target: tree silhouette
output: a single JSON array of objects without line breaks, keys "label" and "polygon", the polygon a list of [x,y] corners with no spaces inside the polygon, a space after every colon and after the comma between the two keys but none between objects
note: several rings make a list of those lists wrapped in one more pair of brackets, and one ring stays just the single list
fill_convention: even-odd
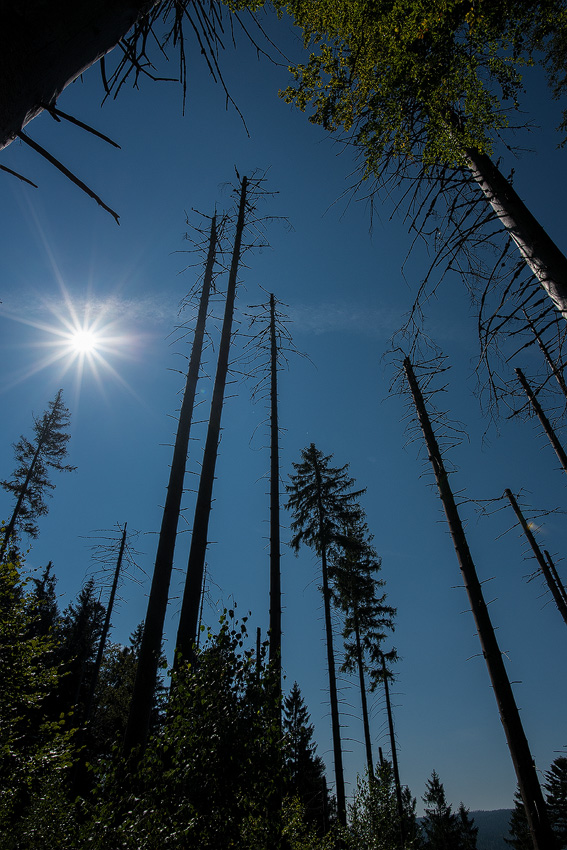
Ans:
[{"label": "tree silhouette", "polygon": [[322,759],[316,755],[316,746],[313,740],[314,727],[310,722],[310,716],[297,682],[295,682],[290,693],[284,700],[282,724],[285,744],[285,765],[288,776],[287,790],[292,795],[297,795],[304,807],[307,822],[316,824],[320,835],[328,828],[328,804],[325,777],[325,767]]},{"label": "tree silhouette", "polygon": [[345,545],[334,552],[329,569],[333,599],[344,615],[343,637],[345,654],[341,670],[358,673],[361,698],[368,773],[373,776],[373,760],[367,702],[365,675],[378,665],[381,672],[382,644],[387,632],[393,629],[394,608],[386,604],[386,593],[382,591],[385,582],[375,576],[382,564],[372,544],[372,537],[361,513],[353,518],[352,524],[345,529]]},{"label": "tree silhouette", "polygon": [[56,486],[49,480],[49,470],[66,471],[74,471],[75,467],[62,463],[67,454],[67,443],[71,436],[64,431],[70,424],[70,415],[62,400],[62,390],[59,390],[41,419],[35,419],[33,429],[35,438],[31,441],[23,435],[14,445],[17,466],[10,480],[0,481],[0,486],[17,497],[12,515],[5,529],[0,551],[0,561],[4,556],[11,538],[17,532],[24,532],[35,538],[40,534],[36,522],[39,517],[48,513],[45,497]]},{"label": "tree silhouette", "polygon": [[558,848],[565,848],[567,844],[567,756],[558,756],[551,765],[545,776],[544,786],[546,793],[546,800],[550,821],[558,843]]},{"label": "tree silhouette", "polygon": [[287,486],[288,498],[286,506],[293,514],[291,528],[294,534],[290,544],[297,553],[302,543],[313,548],[321,561],[323,597],[332,727],[338,817],[341,824],[346,826],[346,803],[344,783],[332,624],[331,617],[331,592],[329,580],[329,557],[334,549],[345,541],[344,529],[350,525],[358,509],[357,499],[365,490],[352,491],[354,480],[347,475],[348,464],[339,468],[331,467],[332,455],[326,456],[312,444],[302,451],[302,462],[293,464],[295,471],[290,477],[291,483]]},{"label": "tree silhouette", "polygon": [[217,246],[217,218],[215,214],[211,220],[210,234],[194,336],[177,430],[151,585],[139,656],[135,687],[124,742],[124,749],[127,754],[136,746],[143,745],[148,732],[161,651],[163,634],[183,491],[189,442],[205,332],[210,293],[214,279],[213,275]]}]

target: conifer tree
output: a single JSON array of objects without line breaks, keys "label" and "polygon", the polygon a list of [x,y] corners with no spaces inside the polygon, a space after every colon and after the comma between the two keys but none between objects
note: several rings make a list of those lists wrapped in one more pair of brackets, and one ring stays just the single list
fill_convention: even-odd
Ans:
[{"label": "conifer tree", "polygon": [[50,631],[55,633],[57,629],[59,620],[59,610],[56,593],[56,578],[52,571],[53,564],[50,560],[39,578],[33,578],[32,582],[34,586],[33,594],[34,604],[37,614],[30,626],[30,634],[40,636],[48,635]]},{"label": "conifer tree", "polygon": [[324,764],[322,759],[316,755],[316,746],[313,740],[314,727],[310,722],[310,716],[296,681],[289,695],[285,698],[282,722],[285,745],[285,764],[288,777],[288,789],[291,795],[298,796],[304,808],[307,822],[316,824],[319,834],[323,834],[327,829],[326,816],[328,806]]},{"label": "conifer tree", "polygon": [[478,827],[474,827],[474,820],[470,816],[470,810],[466,808],[461,801],[457,814],[460,846],[461,850],[476,850],[477,844]]},{"label": "conifer tree", "polygon": [[560,850],[567,847],[567,757],[561,755],[555,759],[550,768],[546,773],[544,786],[546,793],[546,800],[550,821],[557,840],[557,845]]},{"label": "conifer tree", "polygon": [[368,772],[372,775],[373,761],[367,703],[365,676],[381,660],[382,646],[387,630],[393,629],[394,608],[386,604],[386,593],[382,592],[385,582],[374,575],[380,570],[381,563],[372,544],[372,538],[361,512],[345,530],[345,545],[334,552],[329,571],[334,602],[344,613],[343,637],[344,641],[344,659],[341,670],[358,673],[360,688]]},{"label": "conifer tree", "polygon": [[76,468],[63,462],[67,454],[67,444],[70,436],[65,430],[70,424],[70,415],[62,400],[62,390],[59,390],[41,419],[34,419],[34,439],[30,440],[23,435],[14,445],[17,466],[10,480],[0,480],[1,486],[17,498],[11,518],[5,529],[0,551],[0,561],[4,557],[11,538],[16,532],[23,532],[35,538],[39,533],[36,520],[48,512],[45,496],[56,487],[49,479],[49,470],[72,471]]},{"label": "conifer tree", "polygon": [[83,713],[95,664],[95,660],[105,617],[105,607],[98,601],[94,581],[91,577],[79,592],[76,602],[71,603],[63,613],[59,633],[59,654],[62,672],[66,674],[61,678],[59,697],[59,710],[66,712],[75,710],[79,718]]},{"label": "conifer tree", "polygon": [[456,850],[459,846],[459,825],[456,817],[452,812],[451,807],[447,802],[444,787],[439,778],[438,774],[434,770],[426,786],[426,791],[422,799],[425,805],[425,816],[422,822],[422,826],[424,833],[424,850]]},{"label": "conifer tree", "polygon": [[517,789],[514,796],[514,808],[511,815],[509,823],[509,838],[503,839],[515,850],[533,850],[533,844],[526,815],[525,809],[519,789]]},{"label": "conifer tree", "polygon": [[294,534],[290,544],[297,553],[302,543],[313,548],[321,561],[322,581],[332,727],[338,818],[342,826],[346,825],[346,801],[344,783],[332,624],[331,617],[331,592],[329,580],[329,558],[334,549],[345,542],[344,528],[349,526],[358,510],[357,500],[364,490],[352,491],[354,480],[347,475],[348,464],[337,469],[331,466],[332,455],[326,456],[312,444],[302,451],[302,462],[293,464],[295,473],[290,476],[291,482],[287,487],[289,497],[286,506],[293,514],[291,528]]}]

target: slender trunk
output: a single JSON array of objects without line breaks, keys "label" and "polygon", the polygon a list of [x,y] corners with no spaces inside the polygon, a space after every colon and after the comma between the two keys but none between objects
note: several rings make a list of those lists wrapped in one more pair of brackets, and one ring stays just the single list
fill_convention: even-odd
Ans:
[{"label": "slender trunk", "polygon": [[92,675],[85,713],[85,723],[89,721],[91,717],[93,708],[95,691],[99,676],[110,625],[111,619],[123,558],[126,540],[127,528],[127,523],[125,523],[122,535],[110,594],[104,622],[99,642],[99,645]]},{"label": "slender trunk", "polygon": [[359,682],[361,697],[362,712],[366,754],[368,771],[370,779],[374,779],[373,758],[370,731],[367,702],[366,688],[365,684],[363,654],[360,636],[360,628],[358,616],[358,610],[355,601],[353,614],[354,616],[354,626],[356,645],[356,656],[359,678]]},{"label": "slender trunk", "polygon": [[118,44],[136,22],[155,5],[156,0],[83,0],[77,3],[70,0],[28,0],[24,3],[13,0],[4,0],[0,4],[0,143],[0,150],[13,141],[17,133],[47,105],[53,105],[64,88]]},{"label": "slender trunk", "polygon": [[544,550],[544,554],[550,570],[555,582],[558,589],[566,605],[567,605],[567,591],[558,573],[553,560],[552,559],[548,550]]},{"label": "slender trunk", "polygon": [[540,421],[551,444],[565,472],[567,472],[567,455],[560,442],[551,424],[542,409],[538,401],[521,369],[516,368],[515,372],[523,388],[526,393],[533,408]]},{"label": "slender trunk", "polygon": [[4,535],[0,549],[0,562],[2,562],[10,540],[14,532],[19,516],[23,502],[28,490],[29,484],[35,471],[36,465],[45,441],[46,437],[50,430],[56,415],[62,391],[59,390],[54,401],[52,412],[45,421],[38,440],[37,446],[27,472],[26,477],[20,491],[10,520],[4,532]]},{"label": "slender trunk", "polygon": [[327,551],[324,523],[324,514],[321,497],[321,480],[319,467],[316,463],[315,469],[318,499],[319,537],[321,548],[322,581],[327,657],[329,684],[333,746],[338,819],[341,826],[346,827],[346,796],[345,791],[339,716],[332,625],[330,600],[331,596],[328,578]]},{"label": "slender trunk", "polygon": [[136,673],[136,677],[124,742],[124,750],[127,755],[137,746],[144,744],[148,733],[160,656],[163,633],[183,489],[191,425],[200,366],[210,292],[212,284],[217,237],[216,228],[216,215],[212,220],[209,246],[192,349],[178,425],[156,556],[153,576]]},{"label": "slender trunk", "polygon": [[504,492],[510,503],[522,528],[552,594],[557,607],[567,625],[567,605],[556,582],[555,578],[544,556],[541,551],[529,526],[515,498],[510,490],[506,489]]},{"label": "slender trunk", "polygon": [[439,447],[429,420],[424,401],[410,362],[406,357],[404,367],[434,472],[477,630],[511,755],[525,809],[534,850],[550,850],[555,847],[555,840],[548,819],[545,803],[513,693],[483,595],[482,590],[443,462]]},{"label": "slender trunk", "polygon": [[280,529],[279,454],[278,394],[277,375],[277,343],[274,294],[270,294],[270,343],[271,355],[270,378],[270,434],[271,438],[270,469],[270,614],[269,659],[277,679],[278,689],[281,695],[281,605]]},{"label": "slender trunk", "polygon": [[523,310],[524,315],[529,326],[542,352],[550,370],[556,379],[565,397],[567,398],[567,386],[561,369],[558,368],[536,327],[527,314],[526,310]]},{"label": "slender trunk", "polygon": [[195,511],[191,544],[186,579],[177,636],[176,657],[189,658],[196,643],[199,610],[202,588],[213,487],[220,432],[222,411],[227,377],[238,269],[240,260],[242,235],[244,226],[247,185],[247,177],[242,178],[237,224],[227,291],[225,310],[207,434]]},{"label": "slender trunk", "polygon": [[384,655],[382,652],[382,668],[386,705],[393,767],[400,832],[401,848],[404,844],[404,836],[405,832],[404,825],[404,815],[402,795],[397,754],[397,749],[394,730],[392,709],[391,704],[387,669]]},{"label": "slender trunk", "polygon": [[519,250],[523,258],[559,312],[567,319],[567,259],[517,194],[510,183],[503,175],[489,157],[475,149],[467,149],[464,154],[470,172],[500,221]]},{"label": "slender trunk", "polygon": [[125,523],[121,539],[120,546],[109,599],[94,666],[89,687],[89,691],[84,712],[75,741],[75,749],[80,754],[73,768],[71,779],[71,799],[82,793],[87,779],[86,770],[86,755],[82,751],[85,733],[93,714],[95,692],[100,672],[113,609],[123,557],[126,539],[127,523]]}]

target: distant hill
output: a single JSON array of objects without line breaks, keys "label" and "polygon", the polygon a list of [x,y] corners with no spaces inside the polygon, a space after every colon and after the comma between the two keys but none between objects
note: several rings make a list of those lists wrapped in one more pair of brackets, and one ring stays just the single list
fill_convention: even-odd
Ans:
[{"label": "distant hill", "polygon": [[509,836],[509,823],[512,811],[511,809],[501,809],[490,811],[471,811],[470,814],[479,830],[477,840],[477,850],[510,850],[510,846],[505,843],[504,838]]}]

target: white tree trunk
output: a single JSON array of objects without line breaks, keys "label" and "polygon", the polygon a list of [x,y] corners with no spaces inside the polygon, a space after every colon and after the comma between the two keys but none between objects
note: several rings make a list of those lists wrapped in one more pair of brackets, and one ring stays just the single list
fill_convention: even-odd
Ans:
[{"label": "white tree trunk", "polygon": [[501,173],[488,156],[473,149],[468,149],[465,153],[467,164],[470,172],[501,222],[518,248],[525,261],[559,312],[567,319],[567,259],[562,252],[535,218],[517,194],[510,183]]}]

